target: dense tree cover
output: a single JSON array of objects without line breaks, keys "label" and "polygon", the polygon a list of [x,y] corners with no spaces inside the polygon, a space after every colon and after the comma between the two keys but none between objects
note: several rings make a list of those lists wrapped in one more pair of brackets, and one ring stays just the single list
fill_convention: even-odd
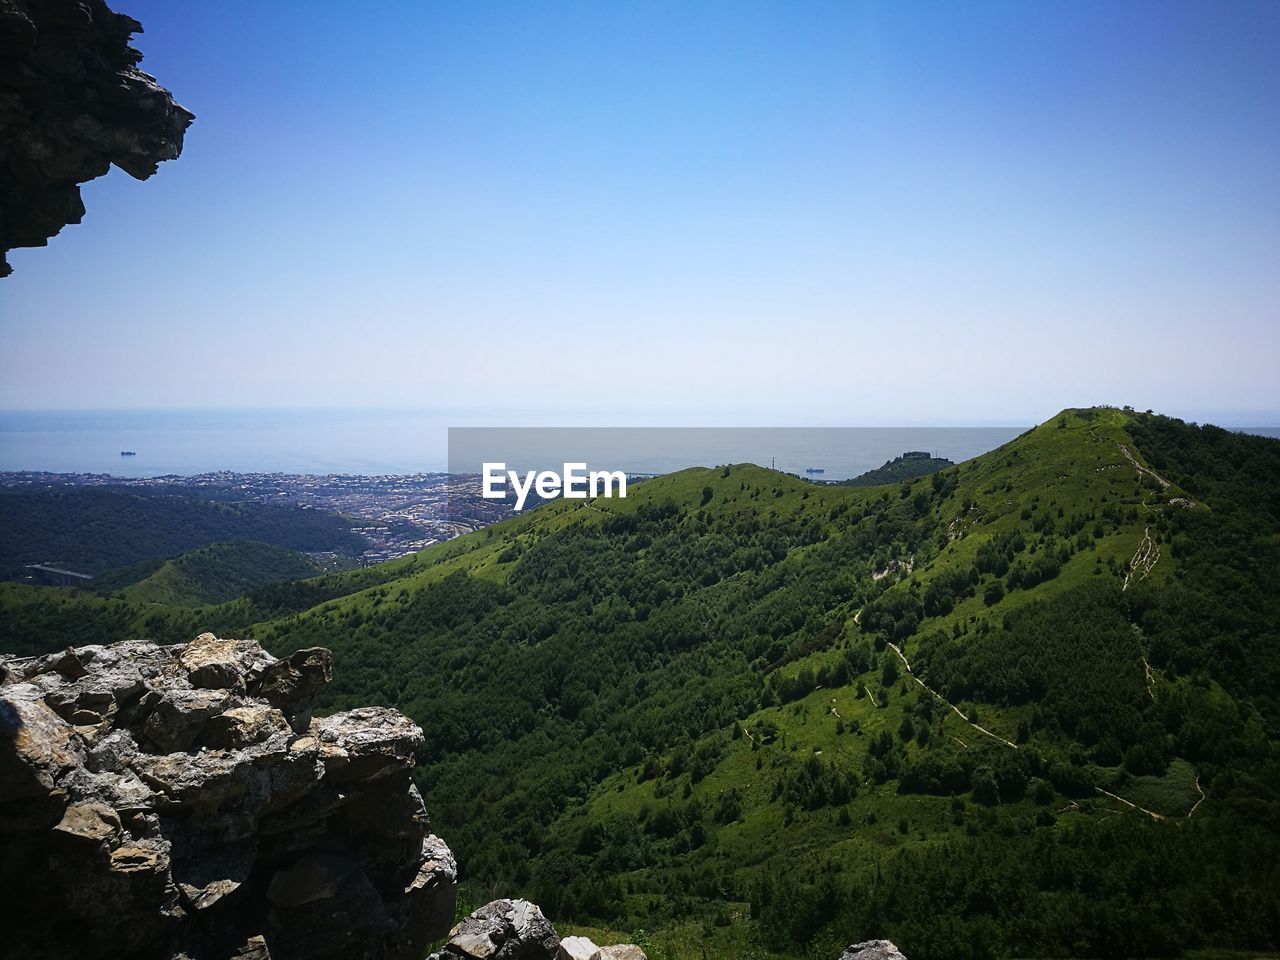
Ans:
[{"label": "dense tree cover", "polygon": [[797,771],[785,774],[774,782],[773,800],[812,810],[830,806],[844,806],[858,791],[858,779],[854,771],[821,760],[812,754]]},{"label": "dense tree cover", "polygon": [[952,635],[933,633],[921,635],[915,659],[916,668],[930,685],[954,702],[972,700],[1001,705],[1035,704],[1034,726],[1061,730],[1076,741],[1091,746],[1108,737],[1130,746],[1138,732],[1143,709],[1150,705],[1140,655],[1132,626],[1120,606],[1120,589],[1112,582],[1089,582],[1040,603],[1017,610],[1004,617],[1000,627],[983,633]]},{"label": "dense tree cover", "polygon": [[1238,697],[1250,699],[1265,718],[1269,737],[1280,740],[1280,592],[1276,588],[1280,573],[1280,443],[1272,439],[1234,433],[1211,426],[1198,427],[1169,417],[1137,414],[1128,429],[1155,470],[1207,505],[1209,509],[1172,509],[1157,528],[1180,567],[1178,579],[1157,589],[1141,583],[1134,592],[1135,617],[1151,639],[1150,661],[1175,676],[1210,675]]},{"label": "dense tree cover", "polygon": [[868,487],[917,479],[954,466],[954,462],[947,459],[918,454],[914,455],[905,454],[886,462],[881,466],[855,477],[840,482],[842,486],[859,487]]},{"label": "dense tree cover", "polygon": [[[1228,869],[1214,830],[1272,791],[1273,744],[1213,671],[1148,690],[1141,654],[1163,642],[1148,631],[1177,584],[1120,592],[1120,569],[1005,610],[1007,594],[1041,589],[1099,537],[1138,522],[1140,505],[1101,500],[1082,510],[1036,494],[1019,510],[1019,526],[982,539],[971,564],[943,566],[923,577],[869,577],[908,556],[919,569],[938,548],[936,531],[949,502],[963,516],[981,511],[958,490],[964,475],[950,470],[920,486],[823,508],[763,513],[778,490],[745,484],[735,492],[701,483],[684,502],[658,500],[594,523],[563,526],[504,549],[505,583],[458,575],[400,597],[390,582],[370,602],[276,623],[272,643],[328,642],[341,651],[339,704],[377,699],[405,706],[427,726],[432,747],[421,778],[442,830],[458,845],[470,886],[533,894],[561,916],[612,922],[654,917],[646,892],[658,894],[671,921],[713,903],[748,898],[768,946],[789,952],[806,947],[822,929],[889,933],[925,956],[954,956],[962,943],[976,956],[1087,950],[1158,954],[1170,943],[1160,918],[1200,888],[1189,872],[1152,907],[1137,890],[1126,896],[1118,867],[1097,852],[1098,834],[1077,822],[1058,832],[1050,805],[1092,798],[1101,768],[1107,784],[1160,773],[1174,756],[1193,757],[1219,804],[1214,817],[1161,842],[1216,871]],[[961,803],[946,852],[905,851],[882,860],[868,900],[865,873],[845,877],[842,861],[817,858],[813,872],[743,869],[723,860],[721,831],[741,829],[756,801],[736,785],[703,800],[699,785],[746,736],[785,827],[824,814],[846,824],[865,784]],[[791,757],[787,735],[768,721],[742,726],[739,718],[852,685],[895,710],[893,726],[862,739],[856,723],[834,720],[862,758]],[[907,643],[920,675],[954,702],[1024,710],[1019,752],[987,740],[964,747],[941,732],[950,708],[907,684],[896,655],[849,639],[840,626],[856,609],[870,641]],[[632,817],[583,815],[581,805],[604,778],[631,765],[655,797]],[[1188,942],[1271,943],[1275,898],[1254,903],[1250,921],[1228,932],[1224,921],[1200,918]],[[959,879],[1007,869],[1012,884],[1034,884],[1044,896],[979,910]],[[1108,828],[1121,848],[1150,865],[1157,861],[1137,816]],[[1269,879],[1256,856],[1220,900]],[[990,613],[984,620],[947,618],[975,595]],[[1234,788],[1230,757],[1250,764],[1255,779]],[[1098,946],[1122,922],[1136,931],[1121,947]],[[1095,871],[1097,887],[1085,896],[1068,878]],[[1045,843],[1053,856],[1027,863]],[[913,830],[904,816],[895,833]]]},{"label": "dense tree cover", "polygon": [[11,583],[0,583],[0,653],[22,656],[38,655],[67,647],[119,641],[138,638],[138,608],[124,602],[104,599],[93,594],[75,590],[37,587]]},{"label": "dense tree cover", "polygon": [[148,639],[163,643],[181,643],[207,630],[231,637],[245,632],[246,622],[223,607],[186,609],[161,605],[144,605],[102,596],[93,591],[37,586],[14,583],[0,583],[0,653],[24,656],[39,655],[73,646],[113,643],[125,640]]},{"label": "dense tree cover", "polygon": [[92,575],[154,558],[168,557],[214,542],[245,539],[256,540],[293,550],[332,550],[357,554],[364,549],[364,540],[350,529],[349,522],[335,515],[294,506],[218,502],[207,497],[105,487],[74,487],[22,492],[6,489],[0,493],[0,578],[21,579],[25,564],[55,562]]},{"label": "dense tree cover", "polygon": [[770,945],[783,950],[812,939],[813,931],[829,926],[892,939],[909,957],[986,959],[1011,956],[1122,958],[1144,956],[1174,956],[1205,942],[1244,950],[1275,941],[1280,924],[1276,900],[1280,870],[1274,857],[1279,821],[1250,818],[1244,810],[1171,827],[1134,818],[1055,827],[1052,816],[1001,818],[992,810],[970,815],[968,835],[940,846],[892,854],[868,879],[849,877],[839,863],[817,867],[799,862],[789,871],[765,872],[750,894],[752,914]]},{"label": "dense tree cover", "polygon": [[317,563],[300,553],[257,541],[234,541],[200,547],[167,560],[150,560],[96,576],[91,584],[96,592],[127,599],[140,604],[161,603],[179,606],[195,606],[215,604],[235,599],[262,585],[299,580],[317,574],[320,569]]}]

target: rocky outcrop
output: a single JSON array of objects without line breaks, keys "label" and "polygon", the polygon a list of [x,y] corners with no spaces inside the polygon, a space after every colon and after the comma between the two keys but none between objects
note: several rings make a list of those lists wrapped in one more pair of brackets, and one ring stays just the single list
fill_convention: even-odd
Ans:
[{"label": "rocky outcrop", "polygon": [[476,910],[451,930],[449,941],[442,950],[432,955],[433,960],[449,958],[488,958],[498,960],[553,960],[559,944],[559,937],[538,906],[527,901],[502,899],[492,902]]},{"label": "rocky outcrop", "polygon": [[128,41],[143,28],[135,19],[112,12],[102,0],[0,0],[0,278],[12,272],[3,254],[16,247],[42,246],[67,223],[79,223],[85,212],[78,185],[104,175],[113,164],[139,180],[155,174],[159,162],[179,157],[186,129],[195,117],[151,77],[137,68],[142,56]]},{"label": "rocky outcrop", "polygon": [[364,708],[312,720],[311,698],[331,677],[331,655],[318,647],[278,661],[255,643],[204,635],[185,645],[166,647],[140,642],[78,648],[41,658],[0,659],[0,903],[5,904],[5,951],[29,958],[166,957],[213,958],[375,958],[417,960],[453,923],[457,867],[447,846],[430,832],[426,811],[410,776],[423,731],[401,714],[384,708]]},{"label": "rocky outcrop", "polygon": [[907,960],[904,956],[890,940],[872,940],[851,945],[845,949],[839,960]]},{"label": "rocky outcrop", "polygon": [[527,901],[503,899],[492,902],[472,913],[450,931],[450,938],[443,948],[430,956],[427,960],[647,960],[638,946],[629,944],[598,947],[587,937],[573,936],[561,939],[537,906]]}]

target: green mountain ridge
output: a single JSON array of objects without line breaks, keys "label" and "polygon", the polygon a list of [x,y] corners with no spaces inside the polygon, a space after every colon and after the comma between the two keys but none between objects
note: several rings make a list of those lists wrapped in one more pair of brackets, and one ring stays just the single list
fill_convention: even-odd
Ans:
[{"label": "green mountain ridge", "polygon": [[240,502],[224,502],[195,492],[167,493],[108,487],[78,487],[29,490],[0,489],[0,578],[18,579],[25,575],[25,564],[58,561],[82,573],[97,574],[143,561],[162,559],[218,541],[257,540],[291,550],[334,550],[357,556],[365,547],[365,540],[350,529],[350,522],[338,516],[301,507]]},{"label": "green mountain ridge", "polygon": [[164,604],[183,607],[199,607],[234,600],[264,585],[313,577],[323,569],[319,563],[298,552],[258,541],[244,540],[209,544],[167,559],[146,561],[104,573],[93,579],[92,586],[98,592],[137,604]]},{"label": "green mountain ridge", "polygon": [[1273,950],[1280,939],[1279,607],[1273,584],[1280,562],[1280,442],[1109,408],[1070,410],[990,453],[920,479],[869,489],[815,485],[749,464],[686,470],[633,485],[626,500],[559,502],[386,565],[263,588],[220,606],[180,612],[48,591],[0,584],[0,648],[40,631],[49,643],[98,631],[105,640],[141,633],[177,640],[204,629],[252,635],[278,654],[311,644],[331,647],[336,663],[331,709],[378,702],[404,709],[428,732],[418,778],[436,829],[459,852],[465,893],[476,904],[503,894],[531,896],[558,922],[625,933],[644,927],[653,957],[832,957],[851,939],[890,937],[911,957],[1165,956],[1199,948]]},{"label": "green mountain ridge", "polygon": [[839,481],[839,485],[855,487],[868,487],[916,479],[955,465],[953,461],[931,455],[926,452],[916,451],[905,453],[886,462],[882,466],[846,480]]}]

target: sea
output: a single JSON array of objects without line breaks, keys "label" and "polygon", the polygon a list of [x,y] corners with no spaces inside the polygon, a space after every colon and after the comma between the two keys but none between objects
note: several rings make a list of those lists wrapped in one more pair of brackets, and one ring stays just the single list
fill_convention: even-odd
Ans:
[{"label": "sea", "polygon": [[[376,476],[447,472],[450,466],[450,429],[458,446],[461,438],[475,439],[468,423],[430,411],[317,410],[176,410],[168,411],[0,411],[0,471],[102,474],[124,477],[189,476],[217,472]],[[592,464],[637,473],[663,473],[690,466],[750,462],[833,481],[856,475],[912,449],[960,462],[993,449],[1022,433],[1028,424],[999,427],[755,428],[596,428],[580,433],[618,462]],[[1280,438],[1280,428],[1253,428],[1249,431]],[[493,436],[522,437],[522,430],[506,428]]]}]

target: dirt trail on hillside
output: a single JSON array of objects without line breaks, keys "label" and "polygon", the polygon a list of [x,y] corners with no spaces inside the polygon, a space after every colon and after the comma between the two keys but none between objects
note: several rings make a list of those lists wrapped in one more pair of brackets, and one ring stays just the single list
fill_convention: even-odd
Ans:
[{"label": "dirt trail on hillside", "polygon": [[1122,443],[1117,443],[1117,446],[1120,450],[1122,454],[1130,463],[1138,474],[1148,476],[1155,480],[1163,489],[1173,485],[1167,480],[1151,469],[1140,463],[1126,445]]},{"label": "dirt trail on hillside", "polygon": [[[1171,486],[1171,482],[1161,476],[1153,470],[1140,463],[1126,444],[1115,441],[1117,448],[1139,475],[1149,476],[1164,488]],[[1099,436],[1094,428],[1090,427],[1089,432],[1093,439],[1099,442],[1108,442]]]},{"label": "dirt trail on hillside", "polygon": [[1197,771],[1195,778],[1194,785],[1199,796],[1197,800],[1184,819],[1190,819],[1191,817],[1206,798],[1206,796],[1200,784],[1200,778]]},{"label": "dirt trail on hillside", "polygon": [[[1147,525],[1144,531],[1143,539],[1130,564],[1130,569],[1125,576],[1122,592],[1135,580],[1145,579],[1160,558],[1161,552]],[[892,649],[901,661],[909,676],[923,689],[942,702],[957,716],[976,731],[1013,749],[1018,749],[1018,745],[973,722],[956,706],[914,674],[911,665],[898,645],[887,641],[887,646]],[[1136,812],[1140,812],[1158,822],[1169,822],[1169,818],[1095,785],[1095,791],[1116,800]],[[1116,443],[1122,454],[1140,475],[1150,476],[1164,488],[1170,487],[1171,483],[1154,471],[1140,464],[1124,444]],[[1145,653],[1139,646],[1148,695],[1155,700],[1153,671]],[[1206,798],[1197,771],[1195,779],[1195,787],[1199,797],[1187,814],[1177,821],[1189,820]],[[851,618],[858,627],[865,606]],[[968,744],[952,734],[953,739],[967,750]],[[1104,442],[1091,428],[1090,432],[1097,441]],[[1073,800],[1068,808],[1078,809],[1078,804]],[[1196,507],[1195,501],[1186,501],[1187,506]],[[888,575],[888,569],[879,576]]]},{"label": "dirt trail on hillside", "polygon": [[1099,787],[1095,786],[1095,790],[1122,803],[1136,811],[1142,812],[1157,821],[1165,821],[1167,818],[1163,815],[1147,809],[1136,804],[1118,795]]},{"label": "dirt trail on hillside", "polygon": [[[1122,592],[1128,589],[1136,574],[1138,580],[1145,579],[1160,557],[1160,551],[1150,534],[1150,524],[1144,529],[1144,537],[1131,560],[1123,582]],[[1116,440],[1115,444],[1126,461],[1130,464],[1140,477],[1149,476],[1164,488],[1171,486],[1170,482],[1151,469],[1139,462],[1127,445]],[[1095,441],[1107,443],[1091,426],[1088,431]],[[1195,506],[1194,501],[1186,500],[1186,506]],[[1144,503],[1144,508],[1149,511],[1152,509],[1150,504]],[[1099,469],[1109,469],[1113,465],[1108,465]],[[1185,498],[1178,498],[1180,504]]]},{"label": "dirt trail on hillside", "polygon": [[920,686],[949,707],[957,716],[974,729],[985,735],[1001,742],[1014,749],[1018,749],[1016,744],[971,721],[962,711],[939,693],[928,686],[919,677],[915,676],[909,663],[899,647],[890,642],[886,644],[899,656],[908,673]]},{"label": "dirt trail on hillside", "polygon": [[[1158,483],[1165,490],[1174,484],[1159,474],[1155,470],[1140,463],[1128,446],[1119,442],[1115,442],[1122,455],[1139,475],[1149,477]],[[1193,508],[1199,505],[1194,500],[1184,497],[1179,497],[1169,501],[1171,505]],[[1091,428],[1090,432],[1094,439],[1105,442]]]},{"label": "dirt trail on hillside", "polygon": [[1129,564],[1130,569],[1125,576],[1122,588],[1123,593],[1135,580],[1141,580],[1146,578],[1160,558],[1160,548],[1150,534],[1150,524],[1144,528],[1144,537]]},{"label": "dirt trail on hillside", "polygon": [[1152,668],[1148,659],[1145,654],[1142,654],[1142,661],[1144,668],[1145,679],[1148,693],[1153,702],[1156,698],[1154,691],[1154,678]]}]

